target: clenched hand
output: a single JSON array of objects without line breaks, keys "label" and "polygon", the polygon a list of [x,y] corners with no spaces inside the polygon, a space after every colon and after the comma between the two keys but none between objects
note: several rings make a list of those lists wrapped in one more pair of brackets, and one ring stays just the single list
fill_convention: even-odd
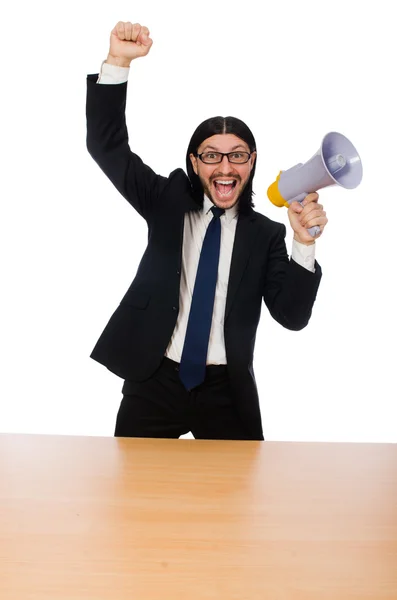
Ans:
[{"label": "clenched hand", "polygon": [[109,54],[105,62],[119,66],[129,67],[132,60],[145,56],[148,54],[154,41],[150,38],[150,33],[148,28],[137,23],[125,22],[119,21],[111,32]]}]

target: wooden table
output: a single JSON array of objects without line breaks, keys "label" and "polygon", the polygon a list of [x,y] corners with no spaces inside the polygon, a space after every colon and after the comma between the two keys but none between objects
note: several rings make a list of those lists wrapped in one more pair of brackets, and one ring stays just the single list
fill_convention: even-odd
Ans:
[{"label": "wooden table", "polygon": [[351,600],[397,600],[397,444],[346,444],[134,439],[21,435],[0,435],[0,600]]}]

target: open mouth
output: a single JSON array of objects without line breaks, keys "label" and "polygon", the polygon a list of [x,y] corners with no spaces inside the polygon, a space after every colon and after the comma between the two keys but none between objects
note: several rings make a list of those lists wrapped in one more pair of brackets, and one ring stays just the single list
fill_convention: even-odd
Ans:
[{"label": "open mouth", "polygon": [[230,197],[232,194],[237,184],[237,181],[232,179],[228,180],[221,180],[217,179],[219,180],[214,180],[214,183],[215,189],[219,197],[224,198]]}]

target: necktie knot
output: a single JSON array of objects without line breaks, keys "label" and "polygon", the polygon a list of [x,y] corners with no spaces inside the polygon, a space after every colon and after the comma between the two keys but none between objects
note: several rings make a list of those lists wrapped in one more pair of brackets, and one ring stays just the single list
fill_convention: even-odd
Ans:
[{"label": "necktie knot", "polygon": [[220,208],[216,206],[213,206],[211,209],[212,212],[214,216],[214,218],[220,218],[223,213],[224,215],[225,209]]}]

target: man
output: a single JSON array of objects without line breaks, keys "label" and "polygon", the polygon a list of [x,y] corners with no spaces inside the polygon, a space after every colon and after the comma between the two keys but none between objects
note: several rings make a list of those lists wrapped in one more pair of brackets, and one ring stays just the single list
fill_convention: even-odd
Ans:
[{"label": "man", "polygon": [[135,278],[96,344],[90,356],[124,379],[123,397],[117,417],[115,436],[178,438],[191,430],[195,438],[220,439],[263,440],[260,409],[252,364],[256,332],[263,299],[272,316],[285,328],[301,330],[309,321],[321,277],[321,270],[314,258],[314,240],[306,230],[314,225],[320,225],[320,236],[328,220],[316,194],[310,194],[302,204],[293,203],[287,212],[295,235],[290,261],[285,246],[285,227],[252,210],[252,185],[257,155],[254,137],[246,124],[232,117],[208,119],[197,128],[191,139],[186,156],[187,174],[178,168],[167,177],[158,176],[130,150],[125,119],[127,81],[131,60],[148,54],[152,44],[148,29],[137,24],[119,22],[111,33],[109,54],[99,74],[87,76],[87,149],[118,190],[148,223],[149,239]]}]

